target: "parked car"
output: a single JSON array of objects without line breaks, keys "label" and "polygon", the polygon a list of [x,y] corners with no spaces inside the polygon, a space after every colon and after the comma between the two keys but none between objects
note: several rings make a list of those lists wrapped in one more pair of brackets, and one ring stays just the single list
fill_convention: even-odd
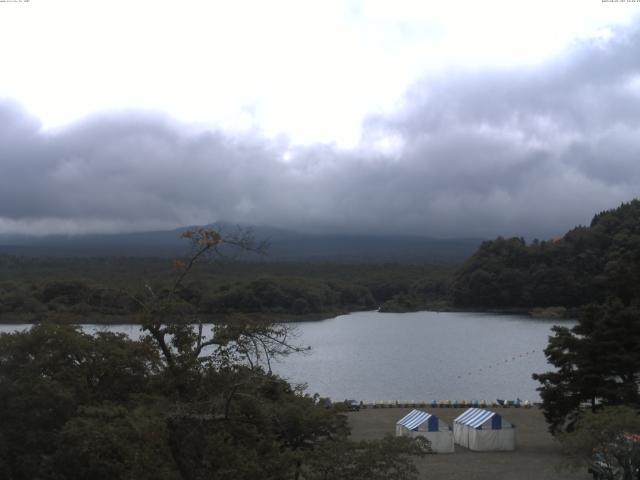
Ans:
[{"label": "parked car", "polygon": [[596,452],[593,457],[593,460],[588,469],[588,473],[592,475],[593,480],[615,480],[622,479],[622,473],[621,469],[609,464],[602,453]]},{"label": "parked car", "polygon": [[629,433],[624,433],[616,440],[607,445],[603,450],[594,452],[591,464],[589,466],[588,471],[592,476],[594,480],[623,480],[625,477],[624,467],[616,460],[624,457],[630,470],[630,474],[634,480],[640,479],[640,435]]},{"label": "parked car", "polygon": [[346,399],[344,402],[347,407],[349,411],[359,411],[361,407],[359,402],[353,399]]}]

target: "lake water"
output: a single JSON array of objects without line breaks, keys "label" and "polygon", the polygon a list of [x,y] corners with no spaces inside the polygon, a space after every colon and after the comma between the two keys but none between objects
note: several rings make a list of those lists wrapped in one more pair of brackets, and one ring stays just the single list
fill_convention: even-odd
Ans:
[{"label": "lake water", "polygon": [[[360,400],[420,400],[465,399],[492,400],[498,398],[532,400],[540,399],[536,389],[539,384],[531,379],[531,373],[547,371],[551,368],[544,355],[551,327],[559,321],[533,319],[521,316],[449,312],[422,312],[398,314],[371,312],[360,312],[314,323],[298,323],[299,342],[312,347],[311,354],[287,359],[276,368],[279,373],[295,382],[307,382],[310,390],[336,399],[353,398]],[[575,323],[563,321],[566,326]]]},{"label": "lake water", "polygon": [[[531,373],[550,370],[543,353],[553,324],[571,325],[575,322],[533,319],[521,316],[450,312],[422,312],[398,314],[373,312],[358,312],[322,321],[293,323],[297,331],[296,343],[311,347],[309,353],[293,355],[274,365],[274,370],[294,383],[307,382],[309,392],[337,399],[351,398],[368,401],[379,400],[493,400],[497,398],[538,400],[537,385],[531,378]],[[139,327],[135,325],[98,326],[86,325],[85,330],[109,329],[124,332],[135,338],[139,335]],[[22,325],[1,325],[0,331],[12,331],[29,327]]]}]

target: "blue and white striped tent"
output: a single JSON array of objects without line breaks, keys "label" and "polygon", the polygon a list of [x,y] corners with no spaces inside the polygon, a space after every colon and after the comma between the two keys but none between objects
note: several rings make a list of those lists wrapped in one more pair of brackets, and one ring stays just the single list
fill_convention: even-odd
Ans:
[{"label": "blue and white striped tent", "polygon": [[422,436],[426,438],[430,441],[432,451],[439,453],[452,453],[454,450],[454,442],[451,427],[434,415],[423,411],[414,409],[396,423],[396,436],[408,436],[413,437],[418,436]]},{"label": "blue and white striped tent", "polygon": [[491,418],[491,429],[500,429],[502,417],[495,412],[490,411],[478,408],[470,408],[453,421],[474,428],[480,427]]},{"label": "blue and white striped tent", "polygon": [[514,450],[516,445],[515,430],[515,426],[503,419],[501,415],[495,412],[478,408],[470,408],[455,419],[453,428],[455,444],[456,443],[472,450],[481,451]]}]

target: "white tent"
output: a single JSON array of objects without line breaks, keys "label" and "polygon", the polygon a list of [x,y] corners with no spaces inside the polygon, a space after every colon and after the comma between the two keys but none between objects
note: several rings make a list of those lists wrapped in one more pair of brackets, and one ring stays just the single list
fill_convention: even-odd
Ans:
[{"label": "white tent", "polygon": [[437,417],[426,412],[418,410],[412,410],[411,412],[396,423],[396,436],[407,436],[411,437],[422,436],[430,441],[432,451],[439,453],[454,453],[454,441],[451,428]]},{"label": "white tent", "polygon": [[470,408],[454,420],[453,431],[455,443],[471,450],[480,451],[495,451],[514,450],[516,446],[516,439],[515,426],[504,420],[498,413],[477,408]]}]

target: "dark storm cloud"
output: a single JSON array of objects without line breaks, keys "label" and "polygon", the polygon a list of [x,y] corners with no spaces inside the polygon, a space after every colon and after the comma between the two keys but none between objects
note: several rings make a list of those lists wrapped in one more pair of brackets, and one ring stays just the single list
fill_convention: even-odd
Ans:
[{"label": "dark storm cloud", "polygon": [[40,133],[38,125],[13,106],[4,104],[0,109],[6,123],[1,137],[0,218],[5,230],[51,229],[76,231],[93,230],[103,231],[141,229],[246,215],[253,198],[266,196],[262,172],[279,177],[281,166],[276,161],[275,146],[252,138],[228,138],[220,134],[194,134],[185,132],[181,126],[154,115],[120,113],[107,116],[98,116],[59,132]]},{"label": "dark storm cloud", "polygon": [[[554,61],[539,66],[513,69],[452,70],[420,80],[406,95],[404,106],[393,116],[369,118],[365,124],[361,147],[347,152],[330,146],[293,147],[250,134],[197,133],[156,114],[122,112],[93,117],[59,131],[42,131],[38,123],[12,102],[0,102],[0,231],[33,233],[141,230],[220,220],[274,225],[305,230],[390,233],[397,232],[439,236],[556,235],[578,223],[588,222],[593,213],[638,195],[640,183],[640,38],[637,30],[619,31],[612,40],[578,45]],[[373,146],[386,143],[397,147],[386,151]]]},{"label": "dark storm cloud", "polygon": [[[579,222],[588,222],[594,211],[615,206],[638,195],[640,182],[640,34],[636,29],[620,33],[610,42],[596,41],[576,46],[563,57],[541,66],[512,70],[450,71],[417,84],[407,96],[405,109],[394,118],[372,118],[368,125],[370,135],[394,135],[404,140],[402,159],[409,172],[421,172],[412,178],[425,186],[424,200],[432,197],[433,212],[456,217],[461,234],[465,229],[487,235],[520,233],[531,236],[559,233]],[[426,222],[437,232],[440,226],[435,222]]]}]

